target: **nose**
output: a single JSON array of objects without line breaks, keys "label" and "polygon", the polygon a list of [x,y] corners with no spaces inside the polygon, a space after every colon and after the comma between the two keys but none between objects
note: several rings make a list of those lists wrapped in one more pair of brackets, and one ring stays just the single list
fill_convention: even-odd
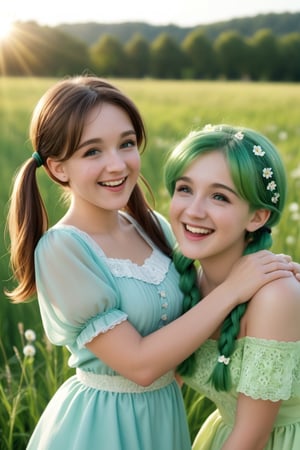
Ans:
[{"label": "nose", "polygon": [[126,164],[122,156],[122,153],[117,150],[113,150],[108,153],[107,158],[107,162],[106,167],[107,171],[112,172],[119,172],[123,170],[126,166]]},{"label": "nose", "polygon": [[207,213],[206,203],[204,199],[199,196],[195,196],[192,200],[186,210],[186,212],[190,217],[201,218],[205,217]]}]

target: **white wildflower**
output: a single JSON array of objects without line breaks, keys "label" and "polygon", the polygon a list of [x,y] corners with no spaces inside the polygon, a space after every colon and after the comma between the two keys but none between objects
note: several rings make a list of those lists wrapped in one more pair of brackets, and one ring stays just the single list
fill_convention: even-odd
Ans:
[{"label": "white wildflower", "polygon": [[36,351],[35,347],[33,345],[29,344],[27,345],[23,348],[23,354],[27,357],[33,357],[35,355]]},{"label": "white wildflower", "polygon": [[253,148],[253,153],[257,156],[261,156],[261,157],[265,155],[265,151],[263,151],[260,145],[254,145]]},{"label": "white wildflower", "polygon": [[24,335],[27,341],[32,342],[36,340],[36,335],[34,331],[30,329],[29,329],[25,331]]},{"label": "white wildflower", "polygon": [[273,175],[273,173],[272,168],[264,168],[262,173],[264,178],[268,179],[272,177]]},{"label": "white wildflower", "polygon": [[295,244],[296,242],[296,240],[294,236],[293,236],[290,235],[286,237],[286,244],[291,246]]}]

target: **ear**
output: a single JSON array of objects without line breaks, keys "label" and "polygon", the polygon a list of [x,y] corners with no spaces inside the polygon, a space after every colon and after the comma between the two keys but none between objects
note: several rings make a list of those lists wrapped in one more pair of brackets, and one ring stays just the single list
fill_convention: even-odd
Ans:
[{"label": "ear", "polygon": [[255,211],[254,212],[246,228],[247,231],[252,232],[253,232],[262,227],[266,223],[270,216],[271,212],[270,210],[264,209],[259,209]]},{"label": "ear", "polygon": [[51,158],[47,158],[47,166],[49,171],[53,177],[53,178],[58,180],[64,183],[68,182],[68,175],[65,167],[64,162],[55,160]]}]

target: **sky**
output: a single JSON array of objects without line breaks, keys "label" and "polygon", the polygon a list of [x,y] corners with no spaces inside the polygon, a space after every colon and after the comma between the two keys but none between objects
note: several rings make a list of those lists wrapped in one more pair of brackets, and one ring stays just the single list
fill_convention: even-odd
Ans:
[{"label": "sky", "polygon": [[140,0],[108,0],[104,1],[98,0],[52,0],[48,1],[26,0],[2,0],[0,6],[0,28],[8,22],[33,20],[42,25],[54,26],[63,23],[82,23],[86,22],[109,23],[136,22],[144,22],[154,25],[163,25],[172,24],[184,27],[188,27],[228,20],[232,18],[245,17],[251,17],[258,14],[290,12],[300,12],[300,0],[181,0],[181,2],[174,0],[151,0],[147,2]]}]

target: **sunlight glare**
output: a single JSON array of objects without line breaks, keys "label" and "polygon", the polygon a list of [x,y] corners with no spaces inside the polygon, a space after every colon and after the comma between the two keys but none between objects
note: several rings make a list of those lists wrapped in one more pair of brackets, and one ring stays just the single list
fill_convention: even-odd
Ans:
[{"label": "sunlight glare", "polygon": [[3,18],[0,18],[0,41],[2,41],[8,38],[12,30],[13,26],[12,22],[8,20],[3,20]]}]

